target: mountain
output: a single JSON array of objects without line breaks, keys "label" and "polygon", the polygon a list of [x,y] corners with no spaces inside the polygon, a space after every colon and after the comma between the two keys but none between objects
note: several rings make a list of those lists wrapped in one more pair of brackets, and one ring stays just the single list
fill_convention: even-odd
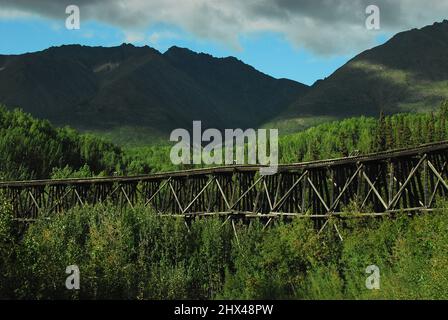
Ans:
[{"label": "mountain", "polygon": [[327,78],[316,82],[305,96],[300,97],[285,110],[277,120],[282,119],[286,121],[296,118],[302,119],[307,118],[329,117],[340,118],[355,115],[370,115],[377,116],[381,110],[388,114],[400,112],[414,112],[427,111],[438,107],[441,101],[448,98],[448,20],[419,29],[415,29],[397,34],[384,44],[359,54]]},{"label": "mountain", "polygon": [[105,131],[128,127],[136,131],[140,128],[153,133],[165,135],[175,128],[192,128],[192,120],[202,120],[204,127],[225,128],[256,127],[281,113],[289,105],[308,90],[307,86],[290,80],[273,78],[234,58],[215,58],[206,54],[199,54],[187,49],[173,47],[163,54],[149,46],[140,47],[124,44],[117,47],[91,47],[76,45],[53,47],[43,51],[18,55],[0,55],[0,102],[10,107],[19,107],[37,117],[48,119],[58,125],[70,125],[79,129]]},{"label": "mountain", "polygon": [[386,114],[427,111],[436,108],[442,100],[448,99],[448,20],[419,29],[415,29],[397,34],[384,44],[363,52],[352,59],[326,79],[319,80],[311,87],[286,79],[275,79],[232,57],[216,58],[204,53],[196,53],[185,48],[173,47],[163,53],[147,46],[137,47],[127,44],[111,48],[70,45],[50,48],[44,51],[19,55],[0,55],[0,102],[11,108],[17,106],[37,117],[48,119],[58,125],[70,125],[83,130],[111,133],[111,138],[129,143],[130,138],[146,140],[155,136],[165,136],[174,128],[191,128],[192,120],[202,120],[204,127],[225,128],[274,127],[285,133],[332,119],[361,115],[378,115],[382,109]]}]

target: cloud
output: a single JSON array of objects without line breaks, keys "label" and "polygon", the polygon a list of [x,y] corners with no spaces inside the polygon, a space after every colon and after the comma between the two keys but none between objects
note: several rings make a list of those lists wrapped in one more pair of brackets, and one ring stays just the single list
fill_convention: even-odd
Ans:
[{"label": "cloud", "polygon": [[31,15],[19,10],[9,9],[0,9],[0,20],[11,20],[18,19],[29,18]]},{"label": "cloud", "polygon": [[90,39],[95,37],[95,33],[91,31],[87,31],[87,32],[82,33],[82,35],[81,35],[83,38]]},{"label": "cloud", "polygon": [[140,43],[144,41],[145,39],[145,35],[143,32],[133,31],[125,31],[125,42],[128,43]]},{"label": "cloud", "polygon": [[[220,41],[235,49],[240,49],[239,36],[248,34],[267,31],[280,33],[294,45],[322,55],[332,55],[350,53],[356,50],[364,49],[374,44],[379,31],[370,31],[365,28],[365,8],[372,3],[381,9],[381,33],[394,33],[415,27],[420,27],[444,19],[444,13],[448,12],[448,1],[438,0],[301,0],[130,0],[63,0],[59,1],[47,0],[0,0],[0,18],[8,15],[3,12],[16,12],[66,20],[65,7],[70,4],[77,4],[81,11],[81,19],[95,20],[121,27],[128,39],[141,39],[135,35],[143,32],[152,25],[160,23],[179,27],[202,39]],[[157,35],[153,34],[151,39],[157,41]]]},{"label": "cloud", "polygon": [[148,40],[152,45],[156,45],[159,44],[160,41],[164,39],[174,39],[179,38],[179,35],[177,33],[170,31],[157,31],[152,33],[148,36]]}]

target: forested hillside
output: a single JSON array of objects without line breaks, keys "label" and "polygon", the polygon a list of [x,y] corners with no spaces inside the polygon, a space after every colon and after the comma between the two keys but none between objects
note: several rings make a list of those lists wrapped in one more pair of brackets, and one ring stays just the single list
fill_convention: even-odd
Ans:
[{"label": "forested hillside", "polygon": [[448,105],[445,101],[435,112],[416,114],[398,114],[390,116],[385,116],[381,113],[379,119],[363,117],[352,118],[340,121],[336,121],[316,126],[302,132],[280,138],[279,149],[281,163],[288,163],[348,156],[352,154],[364,154],[379,151],[416,146],[422,144],[448,139]]},{"label": "forested hillside", "polygon": [[85,175],[98,174],[109,175],[121,168],[122,151],[119,147],[91,135],[81,135],[69,127],[57,128],[51,125],[49,121],[35,119],[29,115],[19,110],[7,111],[5,107],[0,106],[0,178],[4,180],[17,179],[30,179],[47,178],[57,172],[64,172],[71,175],[75,171],[82,170]]},{"label": "forested hillside", "polygon": [[[365,154],[379,151],[416,146],[421,144],[439,141],[448,139],[448,103],[444,102],[435,112],[416,114],[398,114],[390,116],[380,115],[379,119],[371,117],[357,117],[344,120],[325,123],[300,132],[280,137],[279,142],[279,163],[294,163],[313,160],[342,157],[359,154]],[[133,173],[163,171],[192,168],[194,166],[174,166],[170,161],[169,157],[170,147],[166,145],[139,147],[126,149],[125,157],[129,172]]]},{"label": "forested hillside", "polygon": [[418,29],[414,29],[397,34],[384,44],[362,52],[327,78],[317,81],[305,96],[301,97],[286,110],[281,117],[287,121],[294,117],[323,116],[333,116],[338,118],[352,116],[377,116],[382,109],[386,114],[405,112],[426,112],[434,109],[436,105],[448,98],[447,82],[448,70],[448,61],[445,56],[448,49],[448,20]]},{"label": "forested hillside", "polygon": [[[167,143],[133,148],[126,147],[122,148],[90,134],[81,134],[68,127],[56,128],[47,121],[34,119],[30,115],[18,110],[10,112],[0,107],[0,174],[2,179],[56,178],[119,174],[143,174],[193,168],[191,165],[176,166],[171,163],[169,155],[171,146]],[[363,117],[354,118],[322,124],[304,131],[284,136],[279,139],[279,163],[291,163],[347,156],[353,154],[364,154],[372,152],[413,146],[448,139],[448,103],[443,103],[437,112],[417,114],[399,114],[391,116],[381,115],[379,119]]]}]

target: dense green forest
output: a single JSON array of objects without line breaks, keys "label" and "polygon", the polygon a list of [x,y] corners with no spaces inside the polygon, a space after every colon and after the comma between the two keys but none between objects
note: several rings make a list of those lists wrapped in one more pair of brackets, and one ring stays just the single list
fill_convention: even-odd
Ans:
[{"label": "dense green forest", "polygon": [[[416,146],[422,144],[448,139],[448,103],[444,102],[436,112],[417,114],[399,114],[387,116],[380,115],[379,119],[364,117],[357,117],[344,120],[325,123],[296,133],[286,135],[279,138],[279,163],[291,163],[348,156],[355,154],[364,154],[379,151]],[[166,171],[186,168],[190,166],[177,167],[172,164],[169,158],[170,146],[159,145],[126,149],[125,156],[129,172],[137,173],[151,171]]]},{"label": "dense green forest", "polygon": [[[147,208],[139,207],[122,211],[118,208],[103,205],[73,209],[50,220],[42,218],[30,226],[21,240],[15,234],[15,226],[7,206],[3,205],[0,223],[0,299],[22,298],[35,299],[212,299],[220,298],[235,299],[448,299],[448,211],[444,209],[411,218],[403,214],[394,217],[334,220],[343,238],[341,242],[332,226],[318,234],[311,220],[277,221],[267,228],[258,220],[248,224],[237,223],[234,231],[229,221],[225,224],[218,218],[196,219],[187,228],[183,219],[160,217]],[[75,264],[80,269],[80,290],[65,289],[66,267]],[[366,289],[366,267],[376,265],[380,271],[380,290]]]},{"label": "dense green forest", "polygon": [[[20,110],[9,111],[0,106],[0,178],[4,180],[21,179],[79,177],[96,175],[129,174],[144,174],[157,172],[193,168],[189,165],[177,166],[171,163],[169,156],[171,145],[159,143],[143,147],[120,147],[102,138],[92,134],[82,134],[68,127],[56,128],[47,121],[35,119]],[[437,112],[420,114],[400,114],[388,116],[381,115],[379,119],[363,117],[359,117],[322,124],[297,133],[282,136],[279,140],[279,163],[290,163],[328,158],[341,157],[359,153],[363,154],[371,152],[414,146],[420,144],[448,139],[448,103],[444,103]]]},{"label": "dense green forest", "polygon": [[0,106],[0,177],[5,180],[12,179],[30,179],[51,177],[53,173],[60,176],[62,172],[69,174],[78,170],[86,174],[110,174],[121,168],[122,150],[111,143],[90,135],[81,135],[68,127],[56,128],[45,120],[38,120],[19,110],[7,111],[5,107]]},{"label": "dense green forest", "polygon": [[[448,213],[446,200],[438,199],[440,208],[430,214],[411,216],[399,214],[392,217],[331,220],[330,225],[337,224],[342,240],[331,226],[319,234],[312,221],[304,219],[275,221],[266,229],[261,221],[232,224],[216,218],[192,220],[187,227],[183,219],[158,217],[150,208],[141,207],[122,209],[103,204],[92,207],[75,208],[50,218],[41,217],[25,229],[13,219],[11,207],[0,196],[0,299],[22,298],[45,299],[51,298],[200,299],[348,299],[448,299]],[[169,162],[170,145],[157,145],[140,148],[121,148],[96,136],[81,134],[69,128],[55,128],[47,121],[37,120],[18,110],[10,112],[0,107],[0,170],[2,179],[57,178],[115,174],[135,174],[178,169]],[[289,163],[400,148],[447,139],[448,104],[444,103],[436,113],[416,114],[380,115],[379,119],[361,117],[323,124],[304,131],[284,136],[280,140],[280,162]],[[66,266],[77,264],[81,272],[81,291],[65,290]],[[366,268],[369,264],[379,266],[381,274],[381,290],[366,290]]]}]

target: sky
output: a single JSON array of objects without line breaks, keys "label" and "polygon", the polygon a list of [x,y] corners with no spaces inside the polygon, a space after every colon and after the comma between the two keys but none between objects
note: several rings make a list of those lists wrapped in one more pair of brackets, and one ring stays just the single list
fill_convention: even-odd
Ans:
[{"label": "sky", "polygon": [[[328,76],[358,53],[383,43],[396,33],[413,28],[419,28],[443,19],[448,16],[448,1],[443,0],[287,0],[117,0],[0,0],[0,54],[17,54],[42,50],[52,46],[74,43],[93,46],[116,46],[127,42],[137,46],[148,45],[162,52],[174,45],[188,48],[197,52],[205,52],[217,57],[234,56],[263,72],[277,78],[287,78],[311,85],[317,80]],[[76,5],[80,12],[80,29],[71,30],[66,29],[66,20],[69,16],[65,9],[70,5]],[[366,20],[372,18],[373,12],[365,9],[374,4],[379,10],[375,19],[380,29],[369,30],[366,26]]]}]

